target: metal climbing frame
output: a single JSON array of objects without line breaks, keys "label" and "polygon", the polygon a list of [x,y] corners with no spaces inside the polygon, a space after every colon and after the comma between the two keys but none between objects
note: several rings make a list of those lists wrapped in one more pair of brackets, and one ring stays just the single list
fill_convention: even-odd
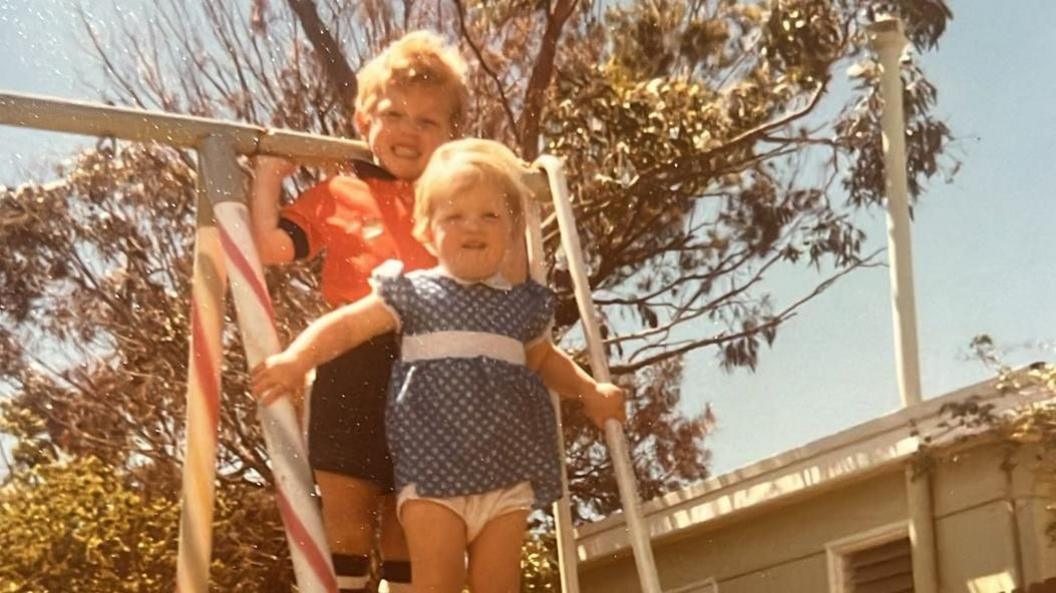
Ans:
[{"label": "metal climbing frame", "polygon": [[[542,155],[534,164],[546,174],[548,186],[560,232],[561,244],[567,260],[590,360],[593,377],[600,382],[610,382],[609,367],[595,314],[594,305],[562,161],[553,155]],[[661,593],[647,528],[642,518],[635,477],[623,429],[617,421],[609,420],[605,426],[605,437],[612,460],[642,593]],[[563,471],[564,496],[557,504],[559,560],[562,568],[562,585],[564,593],[578,593],[577,562],[566,479],[568,473]],[[528,213],[529,253],[532,275],[537,280],[545,282],[542,262],[543,256],[538,206],[534,204]]]},{"label": "metal climbing frame", "polygon": [[[220,405],[221,336],[226,288],[229,282],[250,367],[281,348],[259,260],[251,237],[245,184],[237,159],[240,155],[270,154],[305,161],[337,161],[369,155],[363,143],[215,120],[35,96],[0,92],[0,124],[60,132],[165,144],[197,151],[199,182],[191,307],[191,341],[187,395],[187,442],[182,493],[177,589],[181,593],[207,593],[212,539],[217,436]],[[261,402],[258,410],[275,478],[277,502],[285,527],[299,590],[303,593],[336,593],[337,587],[318,507],[312,497],[313,481],[300,428],[291,401],[285,398]],[[546,155],[536,162],[546,175],[570,268],[595,378],[607,382],[609,376],[561,161]],[[643,593],[660,593],[647,533],[639,511],[639,501],[623,431],[617,422],[611,420],[605,428]],[[556,510],[564,592],[578,593],[575,544],[565,483],[565,496]],[[537,204],[529,212],[529,249],[534,277],[541,279],[544,273]]]}]

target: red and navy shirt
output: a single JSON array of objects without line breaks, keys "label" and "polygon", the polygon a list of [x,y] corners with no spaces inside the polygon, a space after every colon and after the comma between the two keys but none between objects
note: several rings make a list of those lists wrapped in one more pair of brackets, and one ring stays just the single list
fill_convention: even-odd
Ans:
[{"label": "red and navy shirt", "polygon": [[279,225],[292,239],[295,251],[294,259],[310,258],[325,250],[321,281],[323,297],[332,306],[353,302],[369,294],[371,290],[368,279],[375,267],[389,259],[401,260],[406,271],[436,266],[436,259],[410,234],[413,227],[413,183],[396,178],[384,169],[364,161],[353,161],[354,176],[339,175],[322,182],[305,191],[290,205],[281,210]]}]

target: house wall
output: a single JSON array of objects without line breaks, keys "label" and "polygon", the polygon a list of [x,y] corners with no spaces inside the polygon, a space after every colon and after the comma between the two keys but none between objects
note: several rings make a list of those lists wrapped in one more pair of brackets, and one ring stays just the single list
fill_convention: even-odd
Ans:
[{"label": "house wall", "polygon": [[[788,503],[703,525],[678,539],[653,543],[661,585],[665,591],[672,591],[712,576],[722,593],[812,593],[830,591],[826,545],[907,519],[904,470],[894,464],[885,472]],[[1002,469],[1003,451],[995,445],[972,449],[936,466],[931,473],[942,593],[1002,593],[1021,583],[1037,582],[1056,575],[1056,549],[1049,545],[1044,531],[1052,515],[1044,509],[1051,499],[1048,487],[1039,483],[1030,463],[1037,452],[1025,451],[1016,458],[1022,458],[1009,473]],[[627,593],[639,591],[633,560],[628,554],[583,566],[579,573],[583,593]]]},{"label": "house wall", "polygon": [[[700,531],[678,541],[653,546],[662,588],[672,590],[712,576],[718,581],[720,592],[787,593],[793,591],[823,591],[827,589],[826,555],[823,543],[841,537],[846,533],[867,530],[893,522],[905,515],[906,500],[899,475],[882,475],[805,501],[756,515],[747,520]],[[614,562],[600,563],[580,570],[581,590],[585,593],[630,593],[639,591],[633,559],[625,555]]]},{"label": "house wall", "polygon": [[944,590],[953,593],[1000,593],[1012,590],[1019,581],[1018,540],[1010,495],[1009,475],[1001,469],[1002,453],[998,447],[983,447],[964,452],[936,467],[933,473],[933,506],[936,522],[936,542],[939,552],[939,578]]},{"label": "house wall", "polygon": [[[1026,448],[1019,450],[1013,461],[1013,468],[1011,472],[1011,486],[1014,497],[1016,525],[1018,531],[1022,558],[1022,582],[1029,585],[1056,578],[1056,546],[1053,539],[1056,534],[1056,512],[1049,509],[1056,500],[1056,455],[1036,448]],[[1050,528],[1055,532],[1050,535]]]}]

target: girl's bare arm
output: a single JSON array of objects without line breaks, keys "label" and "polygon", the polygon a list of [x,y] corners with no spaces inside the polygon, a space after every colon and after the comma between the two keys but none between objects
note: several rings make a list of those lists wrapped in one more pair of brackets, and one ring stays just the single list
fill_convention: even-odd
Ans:
[{"label": "girl's bare arm", "polygon": [[583,402],[584,412],[595,425],[602,429],[607,419],[614,419],[622,423],[627,419],[624,405],[625,397],[622,389],[611,383],[597,383],[589,374],[573,361],[569,355],[548,340],[544,340],[530,347],[527,352],[528,366],[537,372],[545,385],[566,399],[577,399]]},{"label": "girl's bare arm", "polygon": [[336,309],[313,322],[282,352],[269,357],[252,371],[251,391],[258,398],[290,394],[302,386],[307,372],[370,339],[395,329],[397,321],[378,296],[372,294],[356,302]]}]

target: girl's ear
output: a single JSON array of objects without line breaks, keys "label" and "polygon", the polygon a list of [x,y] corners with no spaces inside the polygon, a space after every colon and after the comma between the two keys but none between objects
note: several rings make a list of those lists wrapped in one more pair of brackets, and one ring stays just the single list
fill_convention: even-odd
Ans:
[{"label": "girl's ear", "polygon": [[515,237],[525,237],[527,230],[527,217],[525,212],[522,212],[520,217],[515,218],[512,228],[513,236]]}]

